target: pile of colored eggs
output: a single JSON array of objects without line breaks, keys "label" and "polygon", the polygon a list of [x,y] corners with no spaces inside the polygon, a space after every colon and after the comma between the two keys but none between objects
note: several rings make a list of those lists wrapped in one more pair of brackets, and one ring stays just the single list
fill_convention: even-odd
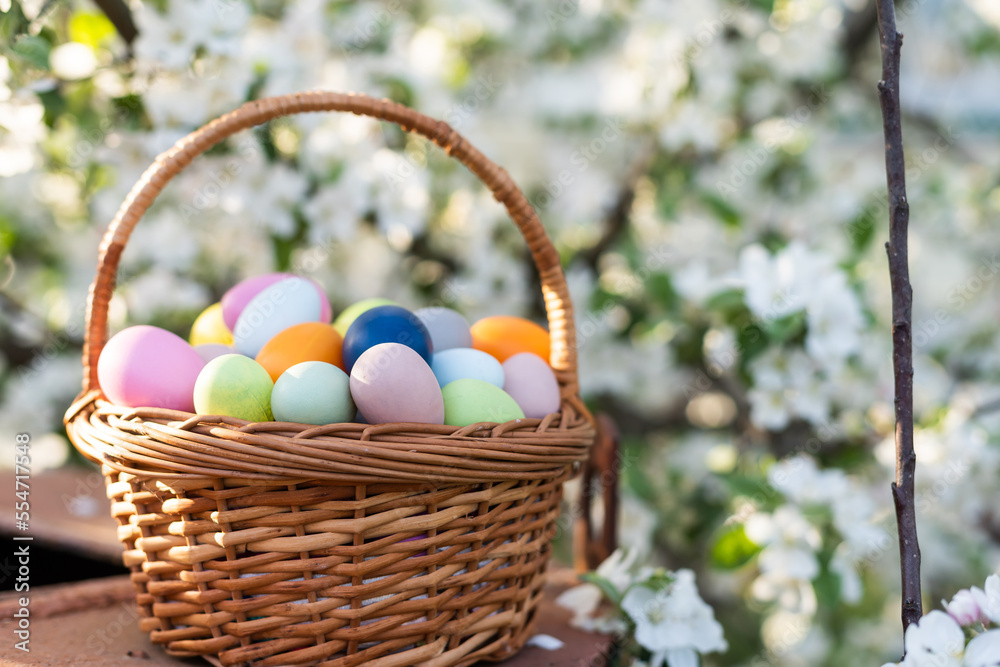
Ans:
[{"label": "pile of colored eggs", "polygon": [[501,423],[526,417],[540,418],[559,409],[560,395],[556,377],[546,360],[550,337],[543,327],[522,318],[503,316],[487,317],[470,326],[461,313],[445,308],[426,308],[412,312],[385,299],[371,299],[348,306],[331,324],[332,311],[320,284],[292,274],[270,274],[243,280],[198,316],[187,341],[158,327],[139,325],[123,330],[108,341],[98,361],[98,379],[107,398],[114,404],[132,407],[156,407],[257,421],[284,421],[309,424],[345,423],[356,419],[367,423],[410,422],[464,426],[481,422]]}]

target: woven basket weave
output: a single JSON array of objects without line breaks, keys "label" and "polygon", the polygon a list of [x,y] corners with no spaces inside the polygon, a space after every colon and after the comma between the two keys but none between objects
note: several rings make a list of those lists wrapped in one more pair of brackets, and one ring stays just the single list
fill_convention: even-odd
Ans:
[{"label": "woven basket weave", "polygon": [[[447,666],[508,658],[526,641],[541,593],[564,482],[586,458],[595,433],[593,420],[579,397],[572,309],[559,258],[533,209],[509,176],[447,125],[398,104],[361,95],[317,92],[269,98],[249,103],[185,137],[158,158],[135,185],[111,223],[100,247],[97,276],[89,294],[83,361],[85,386],[65,417],[68,433],[80,452],[103,467],[127,567],[131,568],[143,629],[172,656],[202,656],[224,665]],[[469,168],[506,208],[526,240],[539,271],[551,336],[551,362],[561,387],[561,411],[543,418],[455,427],[407,423],[306,425],[277,422],[260,423],[153,408],[125,408],[108,403],[99,386],[95,365],[107,336],[107,316],[120,256],[134,226],[166,184],[200,154],[236,132],[287,115],[320,111],[343,111],[385,120],[425,136]]]}]

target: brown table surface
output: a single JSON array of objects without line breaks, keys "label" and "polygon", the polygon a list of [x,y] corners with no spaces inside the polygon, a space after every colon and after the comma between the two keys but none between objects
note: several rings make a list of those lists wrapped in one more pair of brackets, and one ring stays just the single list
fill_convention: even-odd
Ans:
[{"label": "brown table surface", "polygon": [[[133,588],[126,575],[66,584],[37,587],[30,589],[30,653],[25,653],[14,648],[18,599],[25,593],[7,592],[0,594],[0,667],[29,665],[127,667],[191,666],[200,667],[209,664],[203,660],[172,658],[150,642],[147,635],[139,630]],[[100,474],[88,469],[61,469],[31,477],[31,521],[29,533],[36,543],[45,543],[92,556],[119,560],[121,552]],[[611,647],[610,638],[586,633],[569,626],[570,612],[554,604],[554,596],[576,580],[571,571],[556,566],[550,573],[547,594],[539,609],[535,632],[551,635],[565,642],[564,648],[552,651],[530,646],[503,664],[507,667],[566,667],[582,665],[606,665]],[[13,512],[0,513],[0,533],[14,534]]]}]

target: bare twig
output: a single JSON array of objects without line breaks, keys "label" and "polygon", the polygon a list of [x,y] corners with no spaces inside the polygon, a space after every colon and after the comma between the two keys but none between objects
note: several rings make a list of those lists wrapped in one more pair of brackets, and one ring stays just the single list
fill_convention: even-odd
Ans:
[{"label": "bare twig", "polygon": [[920,569],[920,556],[915,517],[914,484],[916,458],[913,447],[913,376],[911,331],[912,325],[912,289],[909,281],[907,240],[909,212],[905,188],[905,168],[899,104],[899,70],[902,35],[896,31],[894,0],[877,0],[882,66],[882,79],[878,85],[883,120],[890,221],[889,241],[886,245],[890,274],[892,297],[892,312],[893,358],[895,385],[896,447],[896,475],[892,488],[898,526],[901,563],[902,601],[902,621],[904,630],[922,616]]},{"label": "bare twig", "polygon": [[114,26],[121,37],[130,48],[138,33],[131,11],[126,3],[122,0],[94,0],[94,4],[98,6]]},{"label": "bare twig", "polygon": [[601,256],[608,250],[628,227],[636,186],[641,177],[647,173],[654,156],[654,151],[648,148],[641,151],[632,164],[628,171],[614,203],[608,210],[603,223],[603,233],[601,237],[592,247],[581,253],[581,258],[596,274]]}]

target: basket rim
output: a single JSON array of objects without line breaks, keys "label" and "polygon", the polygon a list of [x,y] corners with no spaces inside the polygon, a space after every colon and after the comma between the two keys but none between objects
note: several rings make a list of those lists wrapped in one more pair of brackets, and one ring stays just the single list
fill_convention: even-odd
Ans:
[{"label": "basket rim", "polygon": [[318,426],[285,422],[253,422],[225,416],[196,414],[160,408],[119,407],[103,399],[95,390],[70,407],[66,421],[67,431],[78,450],[88,459],[133,476],[163,479],[242,478],[285,481],[309,479],[337,481],[347,484],[396,483],[412,484],[481,483],[521,479],[544,479],[561,474],[567,467],[576,471],[587,458],[596,433],[590,421],[578,415],[572,422],[564,413],[553,413],[542,419],[517,419],[502,424],[486,422],[459,427],[415,423],[367,424],[345,423]]}]

